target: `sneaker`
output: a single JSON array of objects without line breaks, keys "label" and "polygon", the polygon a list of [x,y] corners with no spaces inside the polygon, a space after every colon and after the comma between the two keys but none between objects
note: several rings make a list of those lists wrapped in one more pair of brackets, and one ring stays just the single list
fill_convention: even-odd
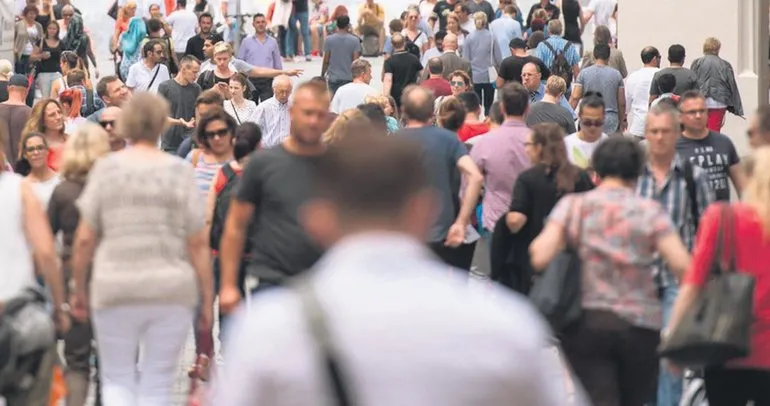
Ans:
[{"label": "sneaker", "polygon": [[305,61],[307,62],[311,62],[312,61],[312,57],[310,55],[306,55],[305,57]]}]

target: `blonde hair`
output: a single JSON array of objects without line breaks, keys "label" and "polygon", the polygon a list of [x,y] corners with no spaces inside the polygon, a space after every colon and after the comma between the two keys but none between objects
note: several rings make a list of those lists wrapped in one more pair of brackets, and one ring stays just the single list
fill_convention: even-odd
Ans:
[{"label": "blonde hair", "polygon": [[481,30],[487,28],[488,26],[488,18],[485,12],[480,11],[473,14],[474,23],[477,30]]},{"label": "blonde hair", "polygon": [[0,60],[0,75],[7,76],[11,74],[13,70],[13,66],[11,62],[5,59],[1,59],[3,60]]},{"label": "blonde hair", "polygon": [[328,129],[323,135],[323,141],[328,144],[332,144],[341,140],[348,134],[349,127],[354,123],[368,120],[360,110],[354,108],[352,109],[348,109],[337,116]]},{"label": "blonde hair", "polygon": [[364,102],[367,103],[371,103],[376,104],[380,106],[385,110],[386,108],[390,107],[390,102],[388,97],[380,94],[381,95],[369,95],[365,97]]},{"label": "blonde hair", "polygon": [[709,37],[704,41],[703,48],[703,53],[711,55],[718,55],[720,51],[721,47],[721,42],[717,38],[713,37]]},{"label": "blonde hair", "polygon": [[232,46],[228,43],[223,41],[219,41],[221,42],[218,42],[214,45],[213,54],[214,55],[221,53],[227,52],[231,54],[233,53],[233,51]]},{"label": "blonde hair", "polygon": [[764,146],[757,149],[753,156],[753,166],[744,195],[744,202],[755,209],[759,217],[763,227],[765,236],[770,237],[770,146]]},{"label": "blonde hair", "polygon": [[165,130],[169,113],[169,107],[167,102],[162,98],[151,93],[141,92],[133,96],[122,109],[120,117],[117,123],[117,133],[134,143],[143,141],[155,144],[163,131]]},{"label": "blonde hair", "polygon": [[78,182],[84,182],[89,172],[95,161],[110,152],[109,136],[103,128],[93,123],[84,123],[67,139],[62,154],[62,159],[60,169],[61,176],[66,180]]},{"label": "blonde hair", "polygon": [[547,79],[545,90],[549,95],[554,96],[563,95],[566,91],[566,81],[561,77],[556,75],[552,75]]}]

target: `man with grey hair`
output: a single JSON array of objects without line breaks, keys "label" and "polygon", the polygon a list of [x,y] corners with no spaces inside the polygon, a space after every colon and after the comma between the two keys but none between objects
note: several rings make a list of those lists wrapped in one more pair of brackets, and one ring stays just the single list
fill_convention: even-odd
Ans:
[{"label": "man with grey hair", "polygon": [[[541,60],[553,73],[563,77],[567,83],[568,90],[572,84],[572,79],[577,77],[579,72],[579,63],[581,58],[575,47],[568,41],[562,37],[563,26],[560,20],[551,20],[548,24],[548,28],[549,36],[537,46],[534,56]],[[558,55],[563,55],[567,66],[559,66],[554,63]]]},{"label": "man with grey hair", "polygon": [[337,114],[340,114],[345,111],[356,107],[361,104],[365,103],[366,97],[381,94],[378,90],[369,85],[372,78],[372,69],[371,65],[367,60],[361,59],[355,59],[351,65],[351,70],[353,78],[352,82],[344,85],[339,88],[332,99],[330,111]]},{"label": "man with grey hair", "polygon": [[[645,134],[648,160],[637,183],[637,194],[642,197],[656,200],[669,214],[685,245],[692,250],[695,235],[700,217],[715,199],[715,195],[710,186],[708,175],[704,170],[679,156],[676,147],[677,141],[681,134],[679,112],[671,107],[661,105],[651,108],[647,115]],[[668,324],[674,301],[678,293],[678,282],[681,275],[674,275],[662,261],[658,260],[654,267],[656,280],[661,288],[663,309],[663,326]],[[665,368],[661,368],[658,389],[658,404],[677,404],[682,395],[682,376],[673,374]]]},{"label": "man with grey hair", "polygon": [[256,122],[263,133],[262,144],[265,149],[281,143],[289,134],[291,121],[289,111],[289,98],[292,92],[293,86],[290,78],[285,75],[281,75],[274,78],[272,87],[274,96],[259,104],[255,112]]}]

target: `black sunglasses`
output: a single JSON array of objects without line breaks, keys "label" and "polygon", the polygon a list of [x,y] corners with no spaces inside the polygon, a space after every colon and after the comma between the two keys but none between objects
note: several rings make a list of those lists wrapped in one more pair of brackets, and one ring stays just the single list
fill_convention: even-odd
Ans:
[{"label": "black sunglasses", "polygon": [[220,137],[220,138],[224,137],[230,133],[230,130],[227,128],[223,128],[215,131],[208,131],[204,132],[204,137],[209,138]]},{"label": "black sunglasses", "polygon": [[588,120],[582,120],[581,119],[580,124],[587,127],[601,127],[606,123],[602,120],[594,120],[596,121]]},{"label": "black sunglasses", "polygon": [[106,129],[109,126],[114,127],[115,125],[115,121],[113,120],[107,120],[103,121],[100,121],[99,123],[102,127]]}]

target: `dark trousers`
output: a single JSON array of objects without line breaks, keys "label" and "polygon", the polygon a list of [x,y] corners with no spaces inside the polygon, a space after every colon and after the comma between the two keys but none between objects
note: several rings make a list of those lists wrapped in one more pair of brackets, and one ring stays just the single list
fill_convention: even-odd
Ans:
[{"label": "dark trousers", "polygon": [[279,47],[280,53],[282,57],[287,57],[286,48],[286,37],[288,32],[287,28],[283,26],[279,26],[278,29],[278,37],[277,41],[279,45]]},{"label": "dark trousers", "polygon": [[[14,66],[14,70],[16,74],[21,74],[27,76],[30,72],[32,67],[30,64],[29,55],[20,55]],[[29,88],[26,103],[28,106],[32,107],[34,103],[35,88],[34,81]],[[48,97],[48,95],[43,95],[43,97]]]},{"label": "dark trousers", "polygon": [[474,91],[478,96],[484,109],[485,115],[488,115],[494,100],[494,93],[495,91],[492,83],[479,83],[474,85]]},{"label": "dark trousers", "polygon": [[251,96],[251,100],[257,104],[270,98],[273,97],[273,88],[272,90],[273,78],[252,78],[250,79],[255,89]]},{"label": "dark trousers", "polygon": [[642,406],[655,400],[657,386],[659,363],[656,351],[660,338],[659,331],[637,327],[609,311],[595,310],[585,310],[581,321],[563,333],[562,342],[564,353],[594,406]]},{"label": "dark trousers", "polygon": [[439,242],[430,243],[429,246],[434,253],[444,262],[448,265],[469,272],[472,264],[476,243],[467,244],[463,244],[456,248],[445,246],[443,241]]},{"label": "dark trousers", "polygon": [[748,401],[753,401],[754,406],[770,406],[770,370],[731,369],[723,368],[710,368],[706,370],[705,379],[706,392],[710,406],[727,406],[746,405]]},{"label": "dark trousers", "polygon": [[328,84],[329,90],[332,96],[333,97],[337,90],[344,85],[353,82],[349,80],[342,80],[340,81],[328,81]]},{"label": "dark trousers", "polygon": [[[67,404],[80,405],[85,403],[87,399],[91,373],[91,358],[95,353],[92,343],[93,338],[93,334],[90,322],[82,323],[73,319],[71,328],[64,337],[64,356],[66,361],[67,367],[65,374],[65,379],[67,387]],[[99,375],[97,370],[95,385],[96,383],[96,399],[101,399],[100,392],[100,388]]]}]

